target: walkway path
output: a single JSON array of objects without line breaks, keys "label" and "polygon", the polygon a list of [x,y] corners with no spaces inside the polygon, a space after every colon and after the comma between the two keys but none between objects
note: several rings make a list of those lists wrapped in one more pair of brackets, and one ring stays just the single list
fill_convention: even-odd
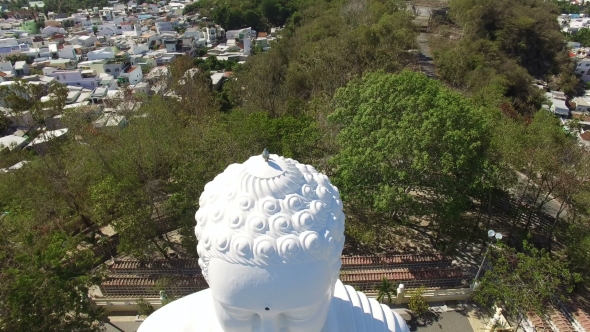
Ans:
[{"label": "walkway path", "polygon": [[440,313],[436,321],[431,324],[423,325],[416,325],[414,321],[409,323],[410,331],[423,332],[480,332],[473,329],[471,325],[467,316],[463,313],[456,311],[450,311],[446,312]]},{"label": "walkway path", "polygon": [[417,38],[418,44],[420,48],[420,54],[418,55],[418,59],[420,67],[420,70],[430,78],[436,79],[437,77],[434,64],[432,57],[431,51],[428,44],[428,34],[421,32]]}]

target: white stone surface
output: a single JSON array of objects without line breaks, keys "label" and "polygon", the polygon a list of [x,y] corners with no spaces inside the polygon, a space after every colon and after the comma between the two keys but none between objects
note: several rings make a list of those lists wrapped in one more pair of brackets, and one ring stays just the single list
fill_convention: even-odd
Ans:
[{"label": "white stone surface", "polygon": [[405,321],[387,307],[344,285],[337,279],[341,263],[340,258],[344,242],[344,216],[338,190],[332,185],[327,177],[308,165],[271,154],[267,162],[260,156],[252,157],[244,163],[231,165],[207,185],[199,201],[200,207],[196,214],[199,263],[210,288],[175,301],[156,311],[140,326],[139,332],[165,331],[170,332],[207,331],[309,332],[384,331],[409,332]]}]

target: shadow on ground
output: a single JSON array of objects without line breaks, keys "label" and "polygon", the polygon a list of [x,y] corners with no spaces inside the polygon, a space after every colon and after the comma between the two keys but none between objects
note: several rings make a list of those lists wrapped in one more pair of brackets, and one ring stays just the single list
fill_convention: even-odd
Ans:
[{"label": "shadow on ground", "polygon": [[447,312],[442,312],[438,313],[434,312],[428,317],[424,319],[413,318],[407,322],[411,332],[475,332],[469,322],[467,317],[462,313],[454,311],[449,311]]},{"label": "shadow on ground", "polygon": [[437,324],[442,329],[442,325],[438,322],[443,319],[440,313],[431,311],[421,317],[419,317],[412,315],[411,320],[407,322],[408,325],[411,331],[418,331],[418,329],[430,326]]}]

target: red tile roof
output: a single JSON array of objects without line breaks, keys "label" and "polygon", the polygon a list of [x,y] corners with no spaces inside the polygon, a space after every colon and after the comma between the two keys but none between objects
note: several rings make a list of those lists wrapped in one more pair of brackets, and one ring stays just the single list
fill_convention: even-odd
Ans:
[{"label": "red tile roof", "polygon": [[536,314],[532,312],[528,312],[526,315],[530,323],[532,324],[536,331],[541,332],[552,332],[552,330],[547,322]]},{"label": "red tile roof", "polygon": [[348,284],[358,282],[380,282],[385,276],[388,280],[399,281],[426,280],[441,279],[452,279],[461,278],[463,275],[460,268],[454,268],[450,269],[442,269],[420,270],[415,271],[391,270],[384,269],[376,270],[341,271],[340,278],[344,284]]},{"label": "red tile roof", "polygon": [[557,309],[553,309],[550,314],[550,319],[552,324],[556,326],[558,328],[559,332],[576,332],[576,331],[573,327],[569,321],[561,311]]},{"label": "red tile roof", "polygon": [[450,262],[449,259],[441,255],[436,254],[434,255],[402,255],[376,256],[342,256],[342,266],[343,268],[355,266],[368,266],[387,265],[417,263],[440,262]]},{"label": "red tile roof", "polygon": [[132,66],[126,70],[125,73],[129,73],[133,71],[137,68],[136,66]]}]

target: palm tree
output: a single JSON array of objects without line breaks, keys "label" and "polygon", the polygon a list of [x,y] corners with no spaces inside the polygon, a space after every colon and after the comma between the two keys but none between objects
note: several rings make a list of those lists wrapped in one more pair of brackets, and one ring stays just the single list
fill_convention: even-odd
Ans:
[{"label": "palm tree", "polygon": [[391,302],[392,298],[393,295],[394,297],[396,292],[395,290],[392,282],[391,282],[383,276],[381,284],[378,289],[378,292],[377,301],[383,303],[384,300],[387,296],[388,302]]}]

